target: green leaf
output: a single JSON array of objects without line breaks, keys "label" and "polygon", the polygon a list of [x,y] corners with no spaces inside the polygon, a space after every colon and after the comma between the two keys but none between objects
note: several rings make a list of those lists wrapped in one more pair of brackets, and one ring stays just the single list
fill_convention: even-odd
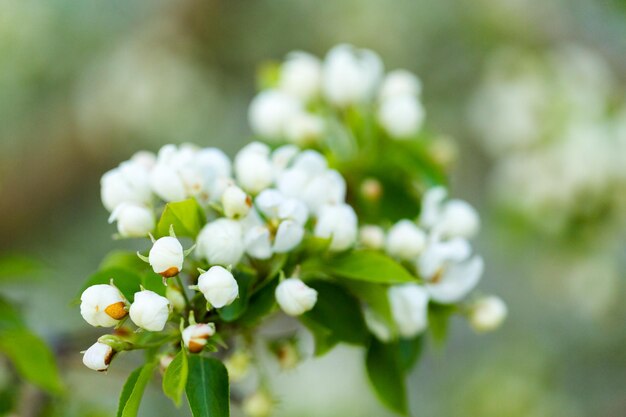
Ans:
[{"label": "green leaf", "polygon": [[322,356],[327,353],[340,342],[333,336],[332,331],[304,315],[299,317],[300,322],[310,330],[315,340],[315,356]]},{"label": "green leaf", "polygon": [[195,199],[189,199],[184,201],[178,202],[168,203],[157,225],[157,237],[169,236],[170,227],[172,225],[177,236],[179,236],[195,238],[205,223],[205,218],[204,211]]},{"label": "green leaf", "polygon": [[375,284],[361,281],[347,280],[342,280],[342,285],[346,287],[351,293],[361,300],[365,302],[368,307],[375,312],[377,317],[384,321],[386,325],[392,329],[396,327],[392,316],[390,303],[388,296],[388,286],[380,284]]},{"label": "green leaf", "polygon": [[322,268],[330,274],[350,279],[383,284],[392,284],[412,282],[416,282],[416,277],[412,275],[401,265],[389,257],[379,252],[368,250],[357,250],[344,255],[337,256],[329,260],[323,264]]},{"label": "green leaf", "polygon": [[408,415],[408,404],[405,383],[405,378],[395,344],[384,344],[375,339],[373,339],[366,356],[366,367],[369,378],[375,391],[381,402],[392,410],[403,415]]},{"label": "green leaf", "polygon": [[35,278],[43,271],[43,266],[41,262],[31,257],[19,254],[8,254],[0,257],[0,282],[9,282],[18,280],[22,281],[26,278]]},{"label": "green leaf", "polygon": [[80,296],[84,290],[93,285],[102,284],[109,284],[112,278],[115,285],[125,297],[128,301],[132,302],[134,299],[134,294],[140,290],[140,286],[142,282],[141,276],[137,273],[128,269],[117,267],[100,270],[92,275],[83,285],[78,296]]},{"label": "green leaf", "polygon": [[150,270],[149,265],[138,257],[136,252],[118,250],[110,252],[103,260],[100,264],[99,269],[101,270],[113,268],[120,268],[138,272],[142,272]]},{"label": "green leaf", "polygon": [[413,368],[423,352],[424,340],[424,335],[420,335],[411,339],[401,339],[397,342],[400,364],[402,368],[405,372],[409,372]]},{"label": "green leaf", "polygon": [[141,275],[142,283],[143,287],[148,290],[152,291],[162,296],[166,296],[166,287],[163,283],[163,277],[151,271],[147,271]]},{"label": "green leaf", "polygon": [[254,281],[254,276],[244,273],[235,271],[234,276],[238,284],[239,290],[239,297],[231,304],[219,310],[219,314],[222,319],[227,322],[232,322],[239,318],[245,311],[248,306],[251,287]]},{"label": "green leaf", "polygon": [[26,327],[19,312],[9,301],[1,297],[0,298],[0,332],[8,330],[20,329]]},{"label": "green leaf", "polygon": [[330,332],[329,336],[331,340],[341,341],[351,344],[363,344],[367,341],[368,333],[358,300],[356,299],[343,288],[335,284],[325,281],[310,281],[307,284],[318,292],[318,299],[313,309],[302,316],[307,319],[326,329]]},{"label": "green leaf", "polygon": [[176,406],[180,406],[181,398],[186,386],[188,375],[188,359],[185,351],[183,348],[175,357],[166,370],[163,379],[162,388],[165,395],[172,399],[172,400]]},{"label": "green leaf", "polygon": [[278,284],[278,279],[275,279],[259,290],[250,297],[248,307],[243,314],[239,317],[238,322],[244,325],[249,326],[255,325],[257,323],[264,317],[271,312],[276,304],[275,297],[275,291]]},{"label": "green leaf", "polygon": [[52,353],[42,339],[24,328],[15,328],[13,329],[3,329],[0,333],[0,351],[8,357],[22,377],[47,392],[53,394],[60,394],[63,390],[63,386],[54,357]]},{"label": "green leaf", "polygon": [[117,417],[135,417],[137,416],[143,394],[147,385],[151,378],[157,362],[150,362],[136,369],[131,373],[126,382],[121,393],[117,413]]},{"label": "green leaf", "polygon": [[218,360],[214,358],[210,358],[194,355],[189,357],[189,372],[186,387],[187,398],[194,417],[228,417],[230,413],[229,383],[227,371],[224,365]]},{"label": "green leaf", "polygon": [[429,330],[432,335],[435,342],[440,345],[446,340],[447,336],[450,318],[457,308],[455,305],[446,305],[434,303],[429,304],[428,314]]}]

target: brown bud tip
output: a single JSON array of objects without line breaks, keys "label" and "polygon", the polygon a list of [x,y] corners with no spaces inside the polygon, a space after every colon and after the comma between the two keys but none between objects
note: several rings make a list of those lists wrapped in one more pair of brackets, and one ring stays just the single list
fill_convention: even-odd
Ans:
[{"label": "brown bud tip", "polygon": [[190,340],[188,348],[190,353],[198,353],[203,350],[204,347],[206,343],[199,343],[193,340]]},{"label": "brown bud tip", "polygon": [[252,198],[248,195],[247,194],[245,202],[248,207],[252,207]]},{"label": "brown bud tip", "polygon": [[125,317],[128,313],[125,308],[125,303],[121,301],[110,305],[105,308],[105,313],[115,320],[120,320]]},{"label": "brown bud tip", "polygon": [[165,278],[170,278],[176,276],[180,272],[178,268],[176,267],[171,267],[166,270],[160,273],[161,276]]}]

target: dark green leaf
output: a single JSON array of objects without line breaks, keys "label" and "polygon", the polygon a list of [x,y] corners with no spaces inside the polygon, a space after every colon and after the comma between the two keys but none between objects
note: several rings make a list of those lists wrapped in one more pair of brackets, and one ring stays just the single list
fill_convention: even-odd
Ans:
[{"label": "dark green leaf", "polygon": [[359,280],[373,283],[388,284],[415,282],[417,278],[412,275],[401,265],[389,257],[379,252],[366,250],[358,250],[342,255],[333,258],[323,264],[322,269],[330,274],[350,279]]},{"label": "dark green leaf", "polygon": [[250,299],[248,307],[238,320],[238,322],[244,325],[251,326],[259,322],[264,317],[271,312],[275,305],[275,291],[278,283],[278,279],[275,279],[252,295]]},{"label": "dark green leaf", "polygon": [[180,406],[181,399],[184,392],[188,376],[188,359],[185,350],[181,350],[175,357],[167,368],[163,378],[162,388],[165,395],[172,399],[176,406]]},{"label": "dark green leaf", "polygon": [[203,357],[196,355],[189,356],[189,372],[186,387],[187,398],[194,417],[228,417],[230,412],[229,383],[227,371],[222,362],[214,358]]},{"label": "dark green leaf", "polygon": [[55,395],[63,391],[63,387],[53,354],[42,340],[25,328],[15,328],[0,330],[0,351],[8,357],[22,377],[32,383],[44,390]]},{"label": "dark green leaf", "polygon": [[134,294],[140,290],[140,286],[142,282],[141,276],[137,273],[128,269],[117,267],[100,270],[92,275],[83,285],[78,296],[80,296],[84,290],[93,285],[102,284],[109,284],[112,278],[115,285],[130,303],[134,300]]},{"label": "dark green leaf", "polygon": [[134,370],[130,375],[125,384],[121,393],[117,413],[117,417],[136,417],[138,412],[143,394],[146,387],[152,376],[155,366],[155,362],[150,362]]},{"label": "dark green leaf", "polygon": [[178,202],[168,203],[157,225],[157,237],[169,236],[169,230],[172,225],[177,236],[190,237],[195,238],[205,223],[205,216],[203,210],[195,199],[189,199],[184,201]]},{"label": "dark green leaf", "polygon": [[420,357],[422,353],[424,344],[424,339],[423,335],[421,335],[411,339],[400,339],[397,343],[401,368],[406,372],[409,372],[414,366]]},{"label": "dark green leaf", "polygon": [[347,280],[343,280],[342,285],[346,287],[349,291],[366,304],[376,315],[380,319],[384,321],[387,326],[393,329],[395,326],[391,311],[388,295],[388,286],[380,284],[375,284],[361,281]]},{"label": "dark green leaf", "polygon": [[438,345],[444,342],[447,336],[449,323],[449,319],[456,310],[456,306],[452,305],[446,305],[434,303],[429,304],[428,314],[429,330],[433,337],[434,340]]},{"label": "dark green leaf", "polygon": [[369,378],[377,395],[382,403],[394,411],[404,415],[408,415],[408,404],[405,383],[405,376],[403,372],[397,352],[397,347],[393,344],[385,344],[373,339],[366,356],[366,367]]},{"label": "dark green leaf", "polygon": [[254,276],[240,272],[235,272],[234,275],[239,287],[239,297],[231,304],[219,310],[219,314],[222,319],[227,322],[232,322],[239,318],[245,311],[248,306],[251,287],[254,281]]},{"label": "dark green leaf", "polygon": [[360,305],[358,301],[342,287],[326,281],[312,281],[307,284],[318,292],[318,299],[313,309],[303,315],[307,319],[330,331],[330,339],[344,342],[352,344],[363,344],[367,341],[368,333],[361,311]]}]

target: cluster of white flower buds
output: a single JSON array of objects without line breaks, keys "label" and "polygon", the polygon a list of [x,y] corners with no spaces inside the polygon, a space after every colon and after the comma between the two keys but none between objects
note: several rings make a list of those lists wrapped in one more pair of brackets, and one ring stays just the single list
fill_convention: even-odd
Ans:
[{"label": "cluster of white flower buds", "polygon": [[319,103],[333,109],[344,109],[351,106],[360,106],[374,112],[381,128],[393,139],[411,139],[420,131],[425,117],[425,112],[420,100],[421,83],[417,76],[406,70],[394,70],[385,75],[381,59],[375,52],[365,49],[358,49],[345,43],[331,49],[323,61],[306,52],[291,52],[280,66],[278,81],[274,87],[260,92],[251,103],[249,111],[249,122],[255,134],[267,140],[276,141],[282,140],[304,146],[320,141],[326,131],[328,123],[320,109]]},{"label": "cluster of white flower buds", "polygon": [[[479,255],[475,255],[468,240],[476,235],[480,226],[480,220],[474,208],[464,201],[456,199],[447,199],[447,190],[442,187],[433,187],[423,195],[421,212],[418,221],[401,220],[394,224],[386,233],[381,227],[374,225],[365,225],[361,227],[359,241],[361,245],[370,249],[383,250],[394,258],[414,269],[423,282],[400,285],[391,287],[388,292],[392,313],[398,333],[401,337],[411,338],[423,332],[428,327],[428,309],[429,301],[441,304],[451,304],[460,302],[472,291],[479,281],[483,272],[483,260]],[[506,315],[496,308],[486,307],[480,309],[482,315],[479,319],[473,312],[469,320],[475,328],[484,331],[496,329]],[[371,312],[366,316],[370,330],[382,339],[390,339],[392,332],[382,327],[380,322]],[[475,324],[479,322],[484,323],[490,322],[492,326]],[[498,299],[506,312],[503,302]]]}]

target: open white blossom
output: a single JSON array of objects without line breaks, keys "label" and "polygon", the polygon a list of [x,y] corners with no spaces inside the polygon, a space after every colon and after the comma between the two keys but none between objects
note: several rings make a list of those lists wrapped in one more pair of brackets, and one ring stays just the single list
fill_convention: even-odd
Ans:
[{"label": "open white blossom", "polygon": [[224,218],[220,218],[209,223],[203,227],[197,238],[196,254],[200,257],[208,260],[210,264],[227,265],[236,265],[240,260],[244,252],[243,233],[241,224],[234,220]]},{"label": "open white blossom", "polygon": [[111,285],[103,284],[99,284],[88,287],[82,294],[80,309],[82,317],[91,325],[97,327],[112,327],[117,325],[121,319],[127,315],[126,305],[126,301],[117,288]]},{"label": "open white blossom", "polygon": [[167,237],[163,237],[154,242],[148,256],[149,262],[155,273],[156,273],[166,278],[175,277],[182,269],[184,261],[184,251],[182,246],[176,238],[168,236]]},{"label": "open white blossom", "polygon": [[168,299],[159,295],[152,291],[144,290],[139,292],[135,293],[134,300],[130,307],[129,314],[133,323],[139,327],[149,331],[161,331],[165,328],[170,312],[170,304]]},{"label": "open white blossom", "polygon": [[435,187],[428,190],[425,194],[422,201],[422,210],[420,218],[420,223],[438,237],[443,238],[452,238],[457,237],[466,238],[472,238],[478,233],[480,226],[480,219],[475,209],[466,202],[458,199],[446,200],[447,192],[445,188],[441,187]]},{"label": "open white blossom", "polygon": [[276,289],[275,294],[276,300],[283,311],[287,314],[293,316],[298,316],[312,309],[316,305],[318,292],[308,286],[298,278],[290,278],[282,281]]},{"label": "open white blossom", "polygon": [[122,203],[150,204],[152,199],[152,191],[150,187],[149,172],[148,168],[142,163],[136,160],[132,160],[121,163],[117,168],[111,170],[104,174],[101,180],[101,198],[104,205],[107,210],[112,211]]},{"label": "open white blossom", "polygon": [[231,272],[220,266],[213,266],[207,271],[201,274],[198,279],[198,289],[205,297],[208,302],[215,308],[221,308],[232,303],[238,297],[239,293],[238,283]]}]

